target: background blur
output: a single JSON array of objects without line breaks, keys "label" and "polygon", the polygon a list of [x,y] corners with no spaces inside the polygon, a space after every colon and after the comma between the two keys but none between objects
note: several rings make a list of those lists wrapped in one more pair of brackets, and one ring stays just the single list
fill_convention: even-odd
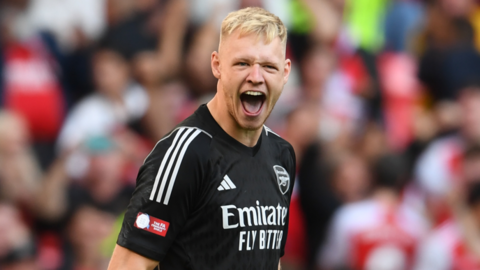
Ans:
[{"label": "background blur", "polygon": [[230,11],[249,6],[261,6],[279,16],[289,29],[287,54],[294,64],[291,77],[267,125],[291,143],[296,150],[298,171],[290,213],[290,227],[285,255],[282,261],[283,269],[367,269],[371,270],[436,269],[480,270],[480,15],[480,6],[476,0],[37,0],[0,0],[0,269],[66,269],[89,270],[106,269],[134,186],[137,171],[156,141],[215,94],[216,82],[210,70],[210,54],[217,48],[221,21]]}]

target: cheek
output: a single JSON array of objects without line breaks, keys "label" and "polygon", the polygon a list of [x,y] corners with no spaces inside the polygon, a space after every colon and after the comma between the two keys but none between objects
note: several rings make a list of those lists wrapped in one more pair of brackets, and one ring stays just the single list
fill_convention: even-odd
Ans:
[{"label": "cheek", "polygon": [[231,76],[228,76],[222,77],[223,89],[225,93],[225,95],[231,99],[234,99],[237,95],[244,81],[241,76],[243,75],[239,74],[228,74]]},{"label": "cheek", "polygon": [[275,78],[272,78],[268,80],[266,80],[267,86],[268,90],[269,89],[271,97],[272,97],[271,101],[275,103],[277,101],[281,94],[282,93],[284,84],[283,83],[283,78],[278,76],[275,76]]}]

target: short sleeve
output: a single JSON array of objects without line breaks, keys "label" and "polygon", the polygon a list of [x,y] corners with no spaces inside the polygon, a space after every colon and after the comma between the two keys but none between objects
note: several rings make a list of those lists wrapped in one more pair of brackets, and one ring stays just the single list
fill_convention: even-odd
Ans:
[{"label": "short sleeve", "polygon": [[197,199],[201,190],[202,183],[208,170],[208,158],[210,138],[207,134],[196,128],[182,127],[175,130],[157,144],[149,155],[140,169],[137,178],[136,187],[127,210],[118,239],[117,244],[154,260],[161,261],[184,226],[191,211],[195,208]]},{"label": "short sleeve", "polygon": [[[291,181],[290,180],[289,195],[289,203],[291,202],[291,198],[294,191],[294,186],[296,179],[296,158],[295,153],[293,148],[289,143],[287,149],[289,150],[285,152],[286,160],[288,171]],[[284,229],[285,234],[282,239],[280,256],[283,257],[283,256],[285,252],[285,247],[288,236],[288,232],[290,215],[290,208],[289,206],[289,211],[287,212],[287,216],[286,218],[287,222]]]}]

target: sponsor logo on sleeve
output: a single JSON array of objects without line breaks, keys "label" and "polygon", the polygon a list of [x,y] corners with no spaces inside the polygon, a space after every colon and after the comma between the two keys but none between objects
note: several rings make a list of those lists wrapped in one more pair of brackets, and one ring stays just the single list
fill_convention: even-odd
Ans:
[{"label": "sponsor logo on sleeve", "polygon": [[139,212],[136,219],[134,226],[137,228],[148,231],[161,236],[165,237],[168,230],[169,224],[169,222],[164,221],[160,219],[150,216],[147,214]]}]

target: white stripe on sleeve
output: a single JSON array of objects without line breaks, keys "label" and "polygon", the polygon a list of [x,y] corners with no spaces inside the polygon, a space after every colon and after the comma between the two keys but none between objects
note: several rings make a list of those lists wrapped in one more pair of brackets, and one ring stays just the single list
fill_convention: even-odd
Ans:
[{"label": "white stripe on sleeve", "polygon": [[[186,151],[189,145],[195,138],[198,134],[202,132],[201,130],[196,130],[193,134],[187,141],[183,147],[180,154],[175,166],[169,185],[166,195],[165,194],[164,204],[167,205],[170,198],[171,194],[176,178],[179,168],[181,164]],[[173,160],[172,158],[171,163]]]},{"label": "white stripe on sleeve", "polygon": [[163,171],[167,160],[169,159],[170,155],[170,154],[175,147],[178,139],[182,133],[185,128],[180,128],[177,133],[171,145],[168,149],[163,158],[155,179],[154,185],[152,191],[151,190],[150,200],[153,200],[156,192],[160,177],[161,177]]}]

